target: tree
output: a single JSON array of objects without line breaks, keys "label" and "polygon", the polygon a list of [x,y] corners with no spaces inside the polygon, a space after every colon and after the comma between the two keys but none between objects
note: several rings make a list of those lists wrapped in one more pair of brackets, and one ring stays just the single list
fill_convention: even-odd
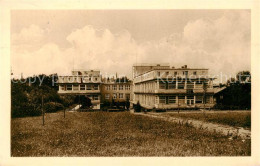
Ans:
[{"label": "tree", "polygon": [[134,108],[135,112],[141,112],[141,106],[139,101],[138,101]]},{"label": "tree", "polygon": [[115,106],[115,102],[113,98],[112,97],[111,107],[114,107]]},{"label": "tree", "polygon": [[206,98],[207,86],[208,86],[206,82],[207,81],[203,81],[203,97],[204,109],[205,111]]},{"label": "tree", "polygon": [[246,81],[251,82],[251,73],[248,71],[240,71],[242,72],[238,72],[236,76],[237,81],[239,81],[241,83],[245,83]]},{"label": "tree", "polygon": [[130,106],[130,101],[128,97],[126,100],[125,106],[126,104],[126,109],[129,110]]}]

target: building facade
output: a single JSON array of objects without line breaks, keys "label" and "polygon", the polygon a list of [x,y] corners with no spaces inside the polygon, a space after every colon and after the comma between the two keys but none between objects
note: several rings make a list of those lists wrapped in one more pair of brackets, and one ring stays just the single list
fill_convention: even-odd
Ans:
[{"label": "building facade", "polygon": [[210,108],[214,106],[214,101],[213,97],[214,93],[213,88],[213,78],[208,78],[208,69],[197,69],[189,68],[185,65],[180,68],[176,68],[172,67],[168,64],[137,64],[133,66],[133,104],[137,104],[138,100],[142,107],[149,109],[165,109],[188,108],[201,108],[205,107]]},{"label": "building facade", "polygon": [[58,93],[61,95],[76,95],[80,96],[83,95],[89,98],[90,99],[93,106],[93,109],[100,109],[101,93],[101,78],[100,71],[96,70],[85,71],[83,70],[74,70],[70,76],[59,76],[58,78],[58,82],[59,88]]},{"label": "building facade", "polygon": [[103,102],[105,101],[112,102],[113,99],[116,102],[124,102],[127,100],[132,100],[132,94],[131,96],[132,86],[132,81],[120,82],[115,81],[111,80],[113,81],[104,81],[101,86],[101,101]]}]

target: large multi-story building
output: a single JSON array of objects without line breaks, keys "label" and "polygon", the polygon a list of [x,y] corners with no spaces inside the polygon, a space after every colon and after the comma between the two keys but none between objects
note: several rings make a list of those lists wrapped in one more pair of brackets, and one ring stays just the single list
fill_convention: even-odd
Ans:
[{"label": "large multi-story building", "polygon": [[215,105],[213,97],[214,93],[213,84],[213,78],[208,77],[208,69],[196,68],[189,68],[185,65],[180,68],[176,68],[172,67],[168,64],[135,64],[132,71],[133,77],[133,81],[119,81],[116,79],[102,79],[101,76],[100,71],[96,70],[85,71],[83,70],[74,70],[70,76],[59,76],[58,83],[59,85],[59,89],[58,93],[62,95],[84,95],[90,99],[94,109],[100,109],[100,104],[105,101],[111,102],[112,100],[120,102],[126,101],[128,99],[134,104],[140,103],[143,108],[150,109],[164,109],[187,108],[201,108],[205,107],[210,108]]},{"label": "large multi-story building", "polygon": [[58,79],[59,89],[58,93],[62,95],[83,95],[91,99],[91,102],[93,106],[93,109],[100,109],[101,91],[101,86],[100,88],[101,82],[101,78],[100,71],[96,70],[85,71],[83,70],[72,70],[72,75],[68,76],[59,76]]},{"label": "large multi-story building", "polygon": [[214,94],[213,87],[213,78],[208,78],[208,69],[196,68],[188,68],[186,64],[180,68],[176,68],[172,67],[168,64],[137,64],[133,66],[133,104],[137,104],[138,100],[142,107],[149,109],[163,109],[186,108],[192,108],[213,107],[214,103],[213,94]]}]

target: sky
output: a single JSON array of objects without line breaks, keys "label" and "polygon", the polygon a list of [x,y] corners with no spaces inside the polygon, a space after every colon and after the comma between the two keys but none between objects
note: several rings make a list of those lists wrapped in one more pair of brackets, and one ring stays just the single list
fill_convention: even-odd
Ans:
[{"label": "sky", "polygon": [[135,63],[170,63],[170,65],[178,68],[183,65],[187,65],[192,68],[208,68],[210,74],[220,75],[221,73],[225,75],[233,75],[242,70],[250,70],[251,66],[250,63],[251,33],[250,10],[12,10],[11,15],[11,60],[12,70],[15,76],[21,75],[26,76],[57,73],[60,75],[69,75],[73,69],[85,69],[87,70],[96,69],[100,70],[103,75],[110,74],[126,75],[131,78],[132,66]]}]

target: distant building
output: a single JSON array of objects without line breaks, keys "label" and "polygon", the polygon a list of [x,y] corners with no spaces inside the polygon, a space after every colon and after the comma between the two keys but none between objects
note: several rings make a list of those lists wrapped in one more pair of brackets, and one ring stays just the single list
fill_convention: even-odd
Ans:
[{"label": "distant building", "polygon": [[115,102],[125,102],[127,99],[132,100],[132,94],[131,96],[132,86],[132,81],[127,80],[117,81],[119,80],[109,79],[104,79],[101,86],[101,100],[102,102],[107,101],[112,102],[112,98]]},{"label": "distant building", "polygon": [[133,104],[137,104],[138,100],[142,107],[149,109],[163,109],[186,108],[201,108],[205,107],[210,108],[214,106],[214,102],[213,97],[214,93],[213,86],[213,78],[208,78],[208,69],[202,69],[188,68],[186,64],[180,68],[171,68],[169,64],[134,64],[133,67]]},{"label": "distant building", "polygon": [[101,78],[100,71],[96,70],[85,71],[83,70],[74,70],[70,76],[59,76],[58,79],[59,89],[58,93],[62,95],[84,95],[90,99],[93,106],[93,109],[100,109],[101,91],[101,86],[100,88],[101,82]]}]

